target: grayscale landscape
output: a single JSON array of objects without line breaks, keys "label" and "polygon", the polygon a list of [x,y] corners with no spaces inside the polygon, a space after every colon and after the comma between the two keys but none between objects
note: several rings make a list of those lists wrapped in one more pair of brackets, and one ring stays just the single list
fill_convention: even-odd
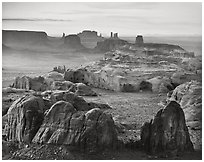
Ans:
[{"label": "grayscale landscape", "polygon": [[102,2],[98,3],[90,2],[77,3],[69,2],[64,3],[38,2],[2,2],[2,159],[7,160],[151,160],[161,159],[166,160],[202,160],[202,19],[202,3],[198,2],[194,3],[181,2],[167,3],[156,2],[152,3],[126,2]]}]

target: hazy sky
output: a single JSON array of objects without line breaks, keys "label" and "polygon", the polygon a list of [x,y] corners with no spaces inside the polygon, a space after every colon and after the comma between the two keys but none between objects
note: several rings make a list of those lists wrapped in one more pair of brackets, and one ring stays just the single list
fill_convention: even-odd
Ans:
[{"label": "hazy sky", "polygon": [[25,3],[21,2],[3,2],[2,7],[3,29],[32,30],[46,31],[50,35],[62,35],[62,31],[67,34],[79,32],[86,29],[91,30],[95,30],[106,36],[112,31],[114,32],[118,32],[120,36],[134,36],[138,34],[149,35],[202,35],[202,3],[185,2],[177,3],[176,2],[172,3],[148,3],[130,2],[124,3],[120,2],[84,3],[80,2],[76,3],[57,3],[39,2],[35,3],[29,2]]}]

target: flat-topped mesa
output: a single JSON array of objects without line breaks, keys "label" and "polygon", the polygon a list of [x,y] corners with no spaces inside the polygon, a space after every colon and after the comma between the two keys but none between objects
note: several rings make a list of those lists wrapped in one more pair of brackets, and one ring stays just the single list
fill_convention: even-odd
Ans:
[{"label": "flat-topped mesa", "polygon": [[4,45],[8,45],[9,46],[11,44],[29,44],[46,42],[48,40],[47,38],[47,34],[45,32],[37,31],[26,31],[10,30],[2,30],[2,42]]},{"label": "flat-topped mesa", "polygon": [[137,35],[136,39],[135,44],[140,45],[144,43],[143,38],[143,36],[141,35]]},{"label": "flat-topped mesa", "polygon": [[84,37],[82,36],[91,37],[97,37],[98,35],[99,34],[95,31],[87,30],[82,31],[81,33],[77,34],[80,38],[81,36]]}]

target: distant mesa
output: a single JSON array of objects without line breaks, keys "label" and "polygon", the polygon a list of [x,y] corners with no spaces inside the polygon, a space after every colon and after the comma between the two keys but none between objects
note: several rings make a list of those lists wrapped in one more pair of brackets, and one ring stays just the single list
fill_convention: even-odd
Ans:
[{"label": "distant mesa", "polygon": [[2,33],[2,40],[4,45],[16,43],[23,43],[27,44],[35,42],[37,43],[41,43],[46,41],[48,40],[47,38],[47,34],[45,32],[35,31],[26,31],[10,30],[3,30]]},{"label": "distant mesa", "polygon": [[3,51],[10,50],[8,49],[18,50],[37,51],[55,52],[70,51],[70,50],[75,51],[80,50],[85,48],[81,43],[80,37],[75,34],[66,36],[65,33],[62,33],[62,37],[61,38],[53,37],[48,36],[47,33],[43,32],[35,31],[26,31],[8,30],[3,30],[2,33],[2,43]]},{"label": "distant mesa", "polygon": [[80,37],[74,34],[73,34],[66,36],[64,40],[64,44],[68,46],[68,47],[75,48],[83,48],[82,44],[81,43]]},{"label": "distant mesa", "polygon": [[98,36],[98,33],[95,31],[87,30],[83,30],[85,31],[81,31],[83,32],[76,34],[80,37],[82,45],[86,47],[86,48],[90,48],[92,49],[96,47],[97,43],[98,42],[102,41],[106,38],[103,38],[101,34]]},{"label": "distant mesa", "polygon": [[115,33],[111,32],[111,34],[110,38],[118,39],[118,33]]},{"label": "distant mesa", "polygon": [[105,39],[105,40],[101,42],[97,42],[97,45],[95,49],[97,49],[97,50],[106,52],[108,51],[115,50],[127,44],[128,44],[128,42],[119,38],[118,35],[118,33],[115,33],[111,32],[111,35],[109,39]]},{"label": "distant mesa", "polygon": [[80,33],[78,33],[78,36],[81,37],[98,37],[98,35],[96,31],[86,30],[85,30]]},{"label": "distant mesa", "polygon": [[143,44],[144,43],[143,38],[143,36],[141,35],[137,35],[135,43],[139,45]]},{"label": "distant mesa", "polygon": [[109,38],[105,38],[100,34],[95,31],[87,30],[82,31],[81,33],[75,34],[66,35],[65,33],[62,33],[62,37],[51,37],[47,35],[47,33],[39,31],[29,31],[7,30],[2,30],[2,45],[3,51],[16,50],[36,51],[37,52],[43,51],[44,52],[63,52],[67,51],[78,52],[76,51],[85,52],[91,51],[96,52],[106,52],[119,49],[122,49],[127,52],[128,51],[137,52],[142,50],[145,55],[150,56],[157,55],[166,54],[166,56],[187,57],[194,57],[194,53],[188,52],[179,46],[177,45],[157,43],[144,43],[144,39],[142,35],[137,35],[135,43],[130,43],[125,40],[120,39],[118,33],[111,32]]}]

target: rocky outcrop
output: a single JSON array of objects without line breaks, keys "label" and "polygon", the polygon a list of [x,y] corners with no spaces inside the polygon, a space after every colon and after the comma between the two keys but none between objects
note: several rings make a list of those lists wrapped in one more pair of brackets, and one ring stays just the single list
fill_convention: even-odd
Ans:
[{"label": "rocky outcrop", "polygon": [[[22,89],[38,91],[43,91],[54,88],[55,90],[57,86],[58,85],[56,85],[60,80],[62,83],[62,89],[64,84],[65,87],[67,83],[62,81],[65,81],[63,75],[57,72],[54,71],[42,76],[32,78],[27,76],[20,77],[16,77],[14,82],[12,86],[13,88]],[[57,82],[56,84],[54,83],[52,82]]]},{"label": "rocky outcrop", "polygon": [[39,97],[31,96],[27,95],[29,96],[24,96],[18,99],[12,104],[7,113],[7,118],[8,118],[7,122],[5,126],[4,133],[8,141],[13,141],[17,142],[30,143],[33,138],[38,130],[43,120],[43,115],[44,111],[48,108],[44,103],[43,99]]},{"label": "rocky outcrop", "polygon": [[45,81],[43,77],[40,76],[38,77],[31,78],[27,76],[22,76],[24,77],[16,77],[14,82],[12,86],[14,88],[20,89],[33,90],[38,91],[42,91],[46,90],[47,86],[43,83],[46,83],[43,81]]},{"label": "rocky outcrop", "polygon": [[188,127],[191,139],[193,143],[195,149],[201,149],[202,147],[202,122],[202,86],[201,82],[193,81],[178,85],[180,86],[176,87],[172,94],[169,98],[169,100],[172,100],[178,102],[183,110],[185,115],[186,121],[186,123]]},{"label": "rocky outcrop", "polygon": [[78,96],[73,93],[74,92],[64,91],[54,91],[48,98],[50,99],[53,104],[57,102],[58,101],[65,101],[71,103],[77,111],[87,111],[91,109],[91,108],[87,102],[83,99],[83,97]]},{"label": "rocky outcrop", "polygon": [[[103,65],[98,63],[96,66],[82,68],[74,70],[72,69],[67,70],[64,75],[65,80],[68,80],[76,83],[79,82],[95,87],[116,91],[127,92],[137,92],[149,89],[154,92],[168,92],[168,91],[173,89],[172,85],[171,84],[171,80],[167,78],[169,77],[164,77],[164,72],[165,70],[165,75],[170,76],[172,73],[172,71],[167,69],[166,70],[162,69],[157,69],[157,68],[146,71],[146,69],[139,69],[139,68],[132,70],[127,69],[121,62],[121,68],[118,68],[114,66],[108,65],[101,67],[99,67]],[[124,57],[124,62],[129,59],[128,58]],[[108,61],[109,60],[105,60],[104,62]],[[148,84],[143,84],[144,82]],[[118,62],[118,66],[120,65]],[[160,75],[162,76],[157,76]]]},{"label": "rocky outcrop", "polygon": [[[73,92],[77,95],[82,96],[97,96],[96,92],[93,91],[91,87],[88,86],[83,83],[79,83],[81,82],[79,81],[84,82],[84,79],[83,79],[85,75],[83,72],[84,71],[78,70],[80,71],[73,71],[75,72],[69,71],[67,71],[64,75],[55,71],[53,71],[49,73],[43,77],[40,76],[38,77],[31,78],[27,76],[19,77],[16,78],[13,84],[12,88],[7,88],[2,91],[5,93],[18,92],[20,91],[20,88],[22,92],[26,90],[42,91],[51,90],[61,90]],[[65,79],[67,80],[71,80],[69,81],[65,81]]]},{"label": "rocky outcrop", "polygon": [[54,66],[53,71],[55,71],[62,74],[66,71],[66,69],[65,65],[61,66],[55,67]]},{"label": "rocky outcrop", "polygon": [[12,87],[14,88],[23,89],[29,90],[30,88],[30,82],[31,78],[26,76],[22,76],[24,77],[16,77],[14,83]]},{"label": "rocky outcrop", "polygon": [[76,83],[76,90],[75,94],[79,95],[80,96],[97,96],[96,92],[95,92],[88,86],[83,83]]},{"label": "rocky outcrop", "polygon": [[51,90],[68,90],[73,87],[75,87],[75,84],[69,81],[54,81],[51,85]]},{"label": "rocky outcrop", "polygon": [[63,74],[60,73],[55,71],[51,71],[53,72],[49,72],[48,74],[44,75],[45,79],[49,79],[53,81],[64,81]]},{"label": "rocky outcrop", "polygon": [[87,111],[94,108],[108,109],[111,108],[109,105],[100,103],[86,102],[83,97],[79,96],[72,92],[68,91],[54,91],[49,94],[46,95],[48,95],[47,97],[53,104],[57,102],[58,101],[65,101],[71,103],[77,111]]},{"label": "rocky outcrop", "polygon": [[178,103],[174,101],[172,101],[163,109],[159,110],[154,118],[151,122],[147,122],[142,126],[141,131],[141,141],[146,151],[150,153],[151,154],[164,154],[173,156],[177,155],[177,153],[185,151],[191,151],[193,150],[193,146],[191,141],[190,138],[186,124],[184,113],[182,109]]},{"label": "rocky outcrop", "polygon": [[95,151],[100,148],[107,147],[112,147],[117,140],[117,135],[114,126],[114,122],[111,116],[103,112],[97,108],[91,110],[87,112],[81,111],[77,111],[70,103],[63,101],[59,101],[53,105],[47,113],[44,121],[41,127],[35,136],[33,140],[34,143],[43,143],[63,145],[76,146],[83,149],[90,151]]},{"label": "rocky outcrop", "polygon": [[200,70],[202,71],[202,58],[197,57],[195,58],[184,58],[181,63],[182,67],[187,70],[189,71],[196,72]]},{"label": "rocky outcrop", "polygon": [[196,80],[201,82],[202,81],[202,77],[201,74],[197,74],[192,72],[179,71],[174,73],[173,73],[171,77],[171,81],[172,83],[175,87],[186,82],[190,82],[192,80]]},{"label": "rocky outcrop", "polygon": [[160,55],[165,55],[167,57],[171,56],[175,57],[186,58],[191,58],[195,57],[194,53],[193,52],[189,52],[185,50],[181,47],[178,45],[169,44],[153,43],[144,43],[139,45],[141,46],[139,47],[143,47],[144,48],[144,52],[145,52],[147,56]]},{"label": "rocky outcrop", "polygon": [[143,87],[143,88],[148,89],[148,87],[151,87],[151,88],[152,92],[159,93],[166,93],[174,89],[173,85],[171,84],[171,80],[169,78],[165,77],[163,77],[157,76],[157,77],[149,79],[150,80],[147,80],[145,81],[151,84],[151,86],[149,84],[145,84],[147,85],[147,87]]}]

